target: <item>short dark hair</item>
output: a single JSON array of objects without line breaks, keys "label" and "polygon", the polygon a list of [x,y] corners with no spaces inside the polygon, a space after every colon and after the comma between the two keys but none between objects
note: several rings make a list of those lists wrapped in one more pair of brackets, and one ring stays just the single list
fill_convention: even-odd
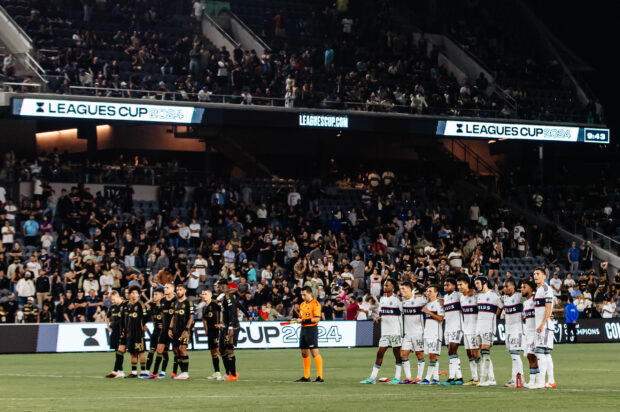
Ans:
[{"label": "short dark hair", "polygon": [[128,288],[128,292],[131,293],[134,291],[138,291],[136,292],[141,293],[141,288],[139,286],[133,285],[135,286],[132,286]]},{"label": "short dark hair", "polygon": [[440,288],[439,285],[435,284],[432,284],[428,286],[427,289],[432,288],[434,288],[436,292],[439,292]]},{"label": "short dark hair", "polygon": [[410,288],[412,291],[414,288],[414,284],[413,286],[412,282],[408,281],[405,281],[401,283],[401,286],[405,286]]},{"label": "short dark hair", "polygon": [[303,287],[302,287],[301,291],[304,291],[312,295],[313,295],[312,290],[313,289],[309,286],[305,286]]},{"label": "short dark hair", "polygon": [[388,278],[387,278],[385,282],[390,282],[396,290],[399,287],[398,282],[392,278],[390,277]]},{"label": "short dark hair", "polygon": [[516,287],[516,283],[513,278],[509,278],[504,281],[504,285],[505,287],[507,283],[509,283]]},{"label": "short dark hair", "polygon": [[471,281],[468,275],[462,275],[457,278],[457,282],[460,281],[465,283],[471,286]]},{"label": "short dark hair", "polygon": [[453,277],[450,277],[446,278],[444,282],[453,284],[456,288],[457,284],[457,280]]},{"label": "short dark hair", "polygon": [[529,280],[526,280],[522,283],[528,285],[534,291],[535,291],[537,287],[535,283],[533,281]]}]

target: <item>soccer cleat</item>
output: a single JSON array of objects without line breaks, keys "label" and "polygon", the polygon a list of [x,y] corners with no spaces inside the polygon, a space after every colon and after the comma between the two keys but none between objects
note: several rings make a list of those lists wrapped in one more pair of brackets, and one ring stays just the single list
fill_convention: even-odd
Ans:
[{"label": "soccer cleat", "polygon": [[166,376],[165,372],[160,372],[158,375],[158,379],[164,379]]},{"label": "soccer cleat", "polygon": [[379,382],[384,383],[386,383],[390,381],[390,378],[384,377],[383,377],[379,379]]},{"label": "soccer cleat", "polygon": [[[237,381],[238,379],[238,377],[236,376],[231,375],[233,374],[229,374],[227,378],[226,377],[225,381]],[[310,381],[309,378],[308,381]]]},{"label": "soccer cleat", "polygon": [[125,378],[125,375],[123,371],[118,371],[120,372],[116,372],[116,374],[115,378]]},{"label": "soccer cleat", "polygon": [[516,383],[512,380],[510,380],[510,381],[504,384],[504,387],[516,388]]},{"label": "soccer cleat", "polygon": [[216,379],[221,376],[221,373],[220,372],[216,372],[206,378],[210,380]]},{"label": "soccer cleat", "polygon": [[528,384],[528,389],[543,389],[545,388],[544,384],[532,383],[529,386]]},{"label": "soccer cleat", "polygon": [[442,386],[449,386],[453,385],[454,379],[448,379],[447,381],[442,383]]},{"label": "soccer cleat", "polygon": [[459,386],[463,385],[463,380],[461,379],[455,379],[452,383],[453,386]]},{"label": "soccer cleat", "polygon": [[305,382],[311,382],[310,378],[302,377],[298,379],[293,382],[300,382],[298,383]]},{"label": "soccer cleat", "polygon": [[319,383],[323,383],[324,381],[324,379],[320,377],[318,377],[312,382]]},{"label": "soccer cleat", "polygon": [[182,373],[174,377],[175,380],[188,380],[189,378],[189,376],[187,372],[182,372]]},{"label": "soccer cleat", "polygon": [[376,384],[376,380],[369,377],[364,380],[360,381],[360,384]]},{"label": "soccer cleat", "polygon": [[415,379],[414,379],[412,383],[415,384],[419,384],[421,381],[421,379],[417,378]]},{"label": "soccer cleat", "polygon": [[228,376],[226,376],[219,374],[221,375],[217,377],[216,380],[219,381],[225,381],[227,377]]},{"label": "soccer cleat", "polygon": [[113,372],[108,373],[110,374],[105,375],[105,378],[115,378],[117,377],[117,373]]},{"label": "soccer cleat", "polygon": [[426,379],[424,379],[418,383],[421,385],[430,385],[430,381]]},{"label": "soccer cleat", "polygon": [[472,379],[473,380],[471,380],[467,382],[463,383],[463,386],[478,386],[479,384],[479,382]]},{"label": "soccer cleat", "polygon": [[400,382],[397,378],[393,378],[386,383],[390,384],[399,384]]},{"label": "soccer cleat", "polygon": [[434,379],[430,382],[430,385],[439,385],[442,383],[438,380]]},{"label": "soccer cleat", "polygon": [[132,373],[128,375],[124,378],[130,378],[130,379],[134,378],[138,378],[138,376],[139,375],[135,374]]},{"label": "soccer cleat", "polygon": [[170,379],[174,379],[176,376],[175,372],[174,374],[173,372],[170,377]]},{"label": "soccer cleat", "polygon": [[411,379],[404,379],[399,382],[399,384],[412,384],[415,382]]},{"label": "soccer cleat", "polygon": [[141,372],[141,374],[139,376],[140,379],[149,379],[150,374],[146,372]]},{"label": "soccer cleat", "polygon": [[477,385],[480,387],[495,386],[496,386],[496,381],[489,380],[485,380],[487,381],[481,382]]},{"label": "soccer cleat", "polygon": [[551,383],[549,382],[545,384],[545,388],[550,389],[556,389],[556,384],[555,382]]},{"label": "soccer cleat", "polygon": [[154,379],[158,379],[157,375],[150,374],[148,375],[147,375],[143,377],[142,376],[139,378],[143,379],[147,379],[151,380]]}]

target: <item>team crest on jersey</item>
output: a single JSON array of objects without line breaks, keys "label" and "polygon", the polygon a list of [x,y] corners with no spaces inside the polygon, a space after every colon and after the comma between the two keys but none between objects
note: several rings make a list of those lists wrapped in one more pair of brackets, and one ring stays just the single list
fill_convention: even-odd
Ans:
[{"label": "team crest on jersey", "polygon": [[138,316],[139,315],[135,312],[133,313],[132,313],[129,315],[133,318],[137,318]]},{"label": "team crest on jersey", "polygon": [[185,311],[182,309],[180,310],[179,311],[179,315],[185,315]]}]

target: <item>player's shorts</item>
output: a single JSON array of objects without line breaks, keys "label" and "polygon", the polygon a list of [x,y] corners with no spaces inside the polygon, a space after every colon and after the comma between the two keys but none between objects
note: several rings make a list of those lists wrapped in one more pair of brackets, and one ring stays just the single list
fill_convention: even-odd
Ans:
[{"label": "player's shorts", "polygon": [[168,350],[170,346],[173,341],[168,335],[169,329],[162,329],[162,330],[158,338],[158,345],[164,345],[165,349],[163,350]]},{"label": "player's shorts", "polygon": [[113,329],[111,333],[110,331],[109,338],[109,345],[112,350],[117,350],[120,345],[121,340],[120,337],[120,331],[116,330]]},{"label": "player's shorts", "polygon": [[183,331],[179,331],[179,332],[173,334],[172,342],[173,346],[174,347],[185,346],[189,345],[189,344],[191,333],[192,332],[188,333],[188,336],[184,338],[182,337]]},{"label": "player's shorts", "polygon": [[548,328],[544,328],[542,333],[536,333],[536,348],[553,349],[554,337],[554,331]]},{"label": "player's shorts", "polygon": [[145,337],[137,335],[139,336],[127,336],[126,341],[126,349],[128,353],[134,354],[144,352],[145,349],[144,338]]},{"label": "player's shorts", "polygon": [[480,345],[478,338],[478,336],[474,334],[464,334],[464,346],[466,350],[478,350]]},{"label": "player's shorts", "polygon": [[218,349],[219,347],[219,340],[220,334],[219,336],[219,331],[215,331],[207,334],[208,344],[209,350]]},{"label": "player's shorts", "polygon": [[509,351],[523,351],[524,349],[524,335],[521,333],[516,333],[514,334],[508,334],[506,337],[506,349]]},{"label": "player's shorts", "polygon": [[436,339],[424,339],[424,353],[427,354],[433,354],[440,355],[441,347],[441,341],[440,339],[434,340]]},{"label": "player's shorts", "polygon": [[452,343],[460,344],[463,334],[461,330],[445,330],[444,335],[444,341],[445,345],[448,345]]},{"label": "player's shorts", "polygon": [[219,346],[221,354],[225,354],[227,349],[230,350],[234,350],[237,345],[240,328],[235,329],[233,334],[232,341],[228,335],[228,329],[224,328],[220,330]]},{"label": "player's shorts", "polygon": [[152,334],[151,332],[150,341],[150,346],[149,344],[150,349],[155,349],[159,343],[161,337],[163,333],[161,328],[154,328]]},{"label": "player's shorts", "polygon": [[301,327],[299,345],[299,349],[314,349],[318,348],[318,326],[309,326],[307,327]]},{"label": "player's shorts", "polygon": [[424,352],[424,340],[422,334],[418,334],[414,335],[406,334],[402,341],[401,350],[405,350],[419,352]]},{"label": "player's shorts", "polygon": [[525,336],[525,343],[526,341],[525,347],[526,355],[535,354],[536,342],[536,334],[535,332],[531,333],[526,332],[524,336]]},{"label": "player's shorts", "polygon": [[485,345],[490,347],[493,346],[494,339],[494,335],[493,332],[488,331],[490,332],[477,332],[477,338],[480,345]]},{"label": "player's shorts", "polygon": [[379,343],[379,347],[401,347],[402,343],[402,336],[400,335],[384,335],[380,337]]}]

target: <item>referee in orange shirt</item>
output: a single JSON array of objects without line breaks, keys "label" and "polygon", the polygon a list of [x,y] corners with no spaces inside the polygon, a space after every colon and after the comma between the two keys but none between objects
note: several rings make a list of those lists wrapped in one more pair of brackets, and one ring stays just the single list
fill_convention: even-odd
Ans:
[{"label": "referee in orange shirt", "polygon": [[301,303],[299,311],[300,315],[300,319],[292,319],[292,323],[301,323],[300,346],[303,363],[304,373],[303,377],[295,381],[298,382],[311,382],[310,377],[311,362],[310,357],[310,352],[314,359],[317,371],[317,377],[313,382],[324,382],[323,377],[323,361],[318,349],[318,325],[321,315],[321,304],[313,297],[311,288],[306,286],[302,288],[301,295],[303,302]]}]

